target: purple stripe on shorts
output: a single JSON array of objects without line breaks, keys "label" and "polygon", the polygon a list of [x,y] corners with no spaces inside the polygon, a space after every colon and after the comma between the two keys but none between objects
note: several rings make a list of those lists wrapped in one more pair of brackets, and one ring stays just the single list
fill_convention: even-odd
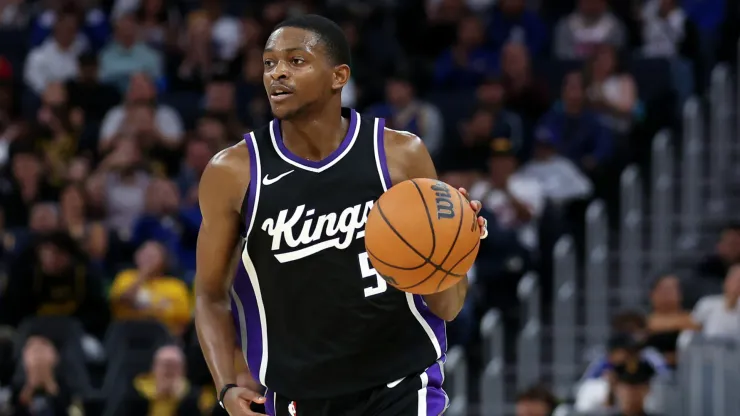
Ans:
[{"label": "purple stripe on shorts", "polygon": [[439,344],[443,357],[447,350],[446,325],[444,320],[438,317],[433,313],[429,309],[424,302],[421,295],[414,295],[414,302],[417,309],[422,317],[432,329]]},{"label": "purple stripe on shorts", "polygon": [[251,283],[250,279],[242,262],[239,262],[236,269],[236,273],[233,284],[233,288],[244,311],[245,324],[242,328],[239,318],[239,311],[232,299],[232,314],[235,320],[238,336],[241,341],[241,331],[246,330],[246,358],[249,370],[255,380],[259,381],[260,368],[263,354],[262,341],[262,334],[260,318],[255,291]]},{"label": "purple stripe on shorts", "polygon": [[439,363],[436,363],[426,370],[426,372],[428,379],[426,399],[427,415],[432,416],[438,416],[444,411],[447,405],[447,397],[442,387],[442,384],[444,379],[442,367]]},{"label": "purple stripe on shorts", "polygon": [[350,109],[350,121],[348,130],[346,135],[339,147],[332,152],[329,156],[319,161],[310,161],[300,157],[291,152],[285,145],[281,134],[280,123],[279,119],[274,119],[272,123],[272,127],[277,147],[281,154],[294,162],[309,168],[320,168],[332,162],[344,152],[351,142],[355,132],[357,124],[357,114],[355,110]]},{"label": "purple stripe on shorts", "polygon": [[392,187],[392,184],[388,167],[386,154],[384,144],[384,136],[385,120],[381,118],[378,118],[376,136],[377,134],[377,140],[376,144],[378,153],[378,156],[385,185],[388,189]]},{"label": "purple stripe on shorts", "polygon": [[265,393],[266,403],[265,401],[265,406],[266,414],[269,416],[276,416],[275,407],[275,401],[274,403],[275,396],[274,392],[273,392],[268,389]]},{"label": "purple stripe on shorts", "polygon": [[246,208],[244,213],[245,217],[245,224],[247,228],[244,232],[248,232],[251,220],[256,210],[255,201],[257,188],[259,185],[260,177],[259,179],[257,164],[258,162],[254,146],[257,146],[253,141],[251,133],[243,136],[249,152],[250,172],[250,181],[248,187]]}]

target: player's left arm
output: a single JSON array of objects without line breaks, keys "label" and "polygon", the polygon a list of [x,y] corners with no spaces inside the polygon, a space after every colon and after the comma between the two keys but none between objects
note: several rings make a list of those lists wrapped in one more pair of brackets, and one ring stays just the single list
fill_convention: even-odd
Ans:
[{"label": "player's left arm", "polygon": [[[385,146],[389,171],[392,183],[398,183],[408,179],[421,178],[428,178],[437,179],[437,173],[427,148],[419,137],[410,133],[385,129]],[[451,321],[458,315],[464,304],[468,287],[468,280],[466,276],[453,286],[442,292],[424,296],[424,300],[431,311],[440,318]],[[487,236],[486,220],[481,217],[477,217],[483,239]],[[482,206],[479,201],[471,201],[470,206],[478,214]],[[461,188],[460,192],[467,198],[467,191]]]}]

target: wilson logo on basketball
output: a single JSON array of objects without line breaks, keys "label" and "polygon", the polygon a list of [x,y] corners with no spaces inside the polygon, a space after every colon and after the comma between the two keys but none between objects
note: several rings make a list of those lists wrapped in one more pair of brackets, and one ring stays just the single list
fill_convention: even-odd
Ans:
[{"label": "wilson logo on basketball", "polygon": [[438,182],[430,188],[435,191],[436,199],[435,199],[437,215],[437,219],[449,219],[455,217],[454,205],[452,201],[452,196],[446,184],[442,182]]},{"label": "wilson logo on basketball", "polygon": [[261,229],[269,234],[272,238],[271,250],[279,251],[287,248],[291,250],[274,255],[280,263],[295,261],[312,255],[330,248],[345,249],[356,239],[364,237],[364,227],[369,213],[372,208],[374,201],[367,202],[348,207],[340,213],[328,213],[314,217],[315,209],[306,209],[306,205],[301,205],[292,210],[287,209],[279,211],[277,219],[269,218],[263,222]]}]

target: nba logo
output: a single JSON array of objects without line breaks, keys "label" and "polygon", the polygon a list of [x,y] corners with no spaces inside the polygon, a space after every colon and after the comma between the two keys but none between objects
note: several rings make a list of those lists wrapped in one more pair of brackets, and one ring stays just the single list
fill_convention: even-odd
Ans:
[{"label": "nba logo", "polygon": [[289,404],[288,408],[289,414],[292,416],[297,416],[296,405],[295,401],[293,401]]}]

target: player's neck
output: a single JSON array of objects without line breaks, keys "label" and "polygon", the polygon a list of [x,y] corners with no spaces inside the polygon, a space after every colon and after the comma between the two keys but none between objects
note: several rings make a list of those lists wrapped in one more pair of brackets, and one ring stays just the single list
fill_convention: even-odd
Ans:
[{"label": "player's neck", "polygon": [[311,161],[319,161],[327,157],[339,147],[346,136],[349,125],[349,120],[343,118],[340,111],[324,111],[323,114],[309,115],[300,119],[285,120],[281,122],[281,132],[285,146],[294,154]]}]

